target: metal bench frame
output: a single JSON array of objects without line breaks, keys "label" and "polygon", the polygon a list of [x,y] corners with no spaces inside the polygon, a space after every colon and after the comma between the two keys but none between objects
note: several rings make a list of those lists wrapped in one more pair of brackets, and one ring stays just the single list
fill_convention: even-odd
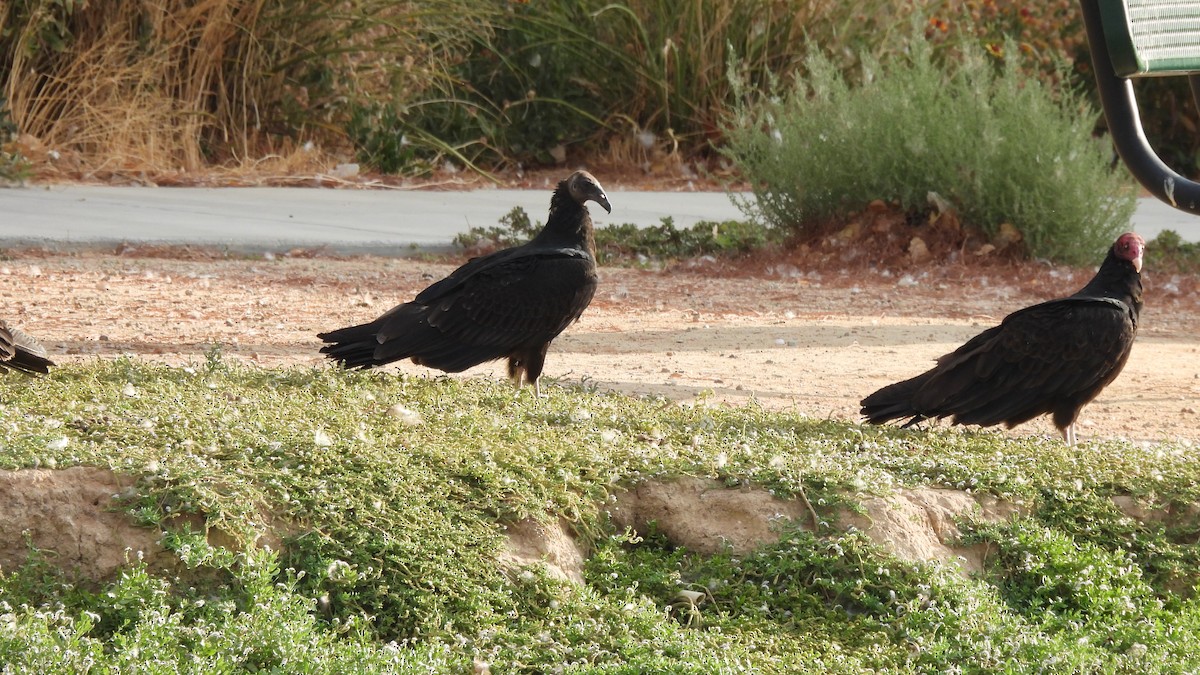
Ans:
[{"label": "metal bench frame", "polygon": [[1157,198],[1183,211],[1200,215],[1200,184],[1179,174],[1163,162],[1147,140],[1140,119],[1138,106],[1130,78],[1145,76],[1187,76],[1196,105],[1200,108],[1200,24],[1172,23],[1173,18],[1153,17],[1158,26],[1171,28],[1175,35],[1184,35],[1183,46],[1168,53],[1145,52],[1144,35],[1135,35],[1133,19],[1154,12],[1153,2],[1130,0],[1080,0],[1100,98],[1112,139],[1120,156],[1136,179]]}]

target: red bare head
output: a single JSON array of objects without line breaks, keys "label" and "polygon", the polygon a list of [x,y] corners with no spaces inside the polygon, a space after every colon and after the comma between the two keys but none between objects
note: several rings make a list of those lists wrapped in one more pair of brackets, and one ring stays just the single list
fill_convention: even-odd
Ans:
[{"label": "red bare head", "polygon": [[1128,261],[1132,263],[1136,271],[1140,273],[1143,261],[1143,255],[1145,244],[1144,239],[1139,235],[1131,231],[1120,236],[1113,245],[1112,250],[1115,256],[1119,259]]}]

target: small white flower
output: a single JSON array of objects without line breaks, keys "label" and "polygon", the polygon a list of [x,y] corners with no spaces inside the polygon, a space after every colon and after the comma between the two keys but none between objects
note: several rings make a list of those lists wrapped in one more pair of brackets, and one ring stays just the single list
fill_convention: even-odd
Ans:
[{"label": "small white flower", "polygon": [[352,565],[346,561],[340,560],[334,560],[327,566],[326,577],[332,581],[340,581],[346,578],[352,571]]},{"label": "small white flower", "polygon": [[387,415],[396,419],[406,426],[417,426],[423,424],[423,419],[420,413],[405,407],[399,404],[395,404],[388,408]]}]

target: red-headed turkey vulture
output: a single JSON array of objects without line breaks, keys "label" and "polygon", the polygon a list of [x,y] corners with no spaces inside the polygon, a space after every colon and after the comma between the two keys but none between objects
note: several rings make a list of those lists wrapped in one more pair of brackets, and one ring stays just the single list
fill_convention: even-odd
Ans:
[{"label": "red-headed turkey vulture", "polygon": [[372,322],[318,334],[326,344],[320,351],[349,368],[368,368],[411,357],[414,363],[449,372],[459,372],[486,361],[507,358],[509,378],[519,385],[523,376],[539,395],[538,381],[551,341],[580,316],[594,296],[597,282],[593,225],[585,203],[590,200],[612,212],[605,190],[591,174],[580,170],[558,184],[551,198],[549,214],[544,229],[527,244],[471,259],[448,276],[428,287],[411,301],[395,307]]},{"label": "red-headed turkey vulture", "polygon": [[38,341],[21,330],[0,320],[0,370],[12,370],[31,375],[48,373],[50,367],[54,365],[47,357],[47,353],[45,349]]},{"label": "red-headed turkey vulture", "polygon": [[1128,232],[1117,239],[1094,278],[1076,294],[1024,308],[1007,316],[1000,325],[984,331],[951,353],[937,359],[937,365],[919,376],[884,387],[862,400],[861,414],[873,425],[908,417],[906,427],[929,418],[952,418],[952,423],[990,426],[1002,423],[1011,428],[1043,414],[1053,414],[1053,422],[1069,445],[1076,441],[1074,426],[1081,409],[1115,379],[1127,362],[1137,329],[1142,300],[1141,270],[1144,246],[1143,237]]}]

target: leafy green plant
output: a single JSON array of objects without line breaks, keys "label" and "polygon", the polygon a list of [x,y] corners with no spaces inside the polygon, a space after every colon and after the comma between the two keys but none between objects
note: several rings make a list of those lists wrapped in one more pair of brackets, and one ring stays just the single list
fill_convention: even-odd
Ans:
[{"label": "leafy green plant", "polygon": [[920,212],[932,211],[931,197],[955,210],[963,222],[995,237],[1004,223],[1015,226],[1032,256],[1081,264],[1095,259],[1128,223],[1135,201],[1124,174],[1110,170],[1107,151],[1091,139],[1091,117],[1079,97],[1064,93],[1056,98],[1041,83],[1024,78],[1010,58],[999,71],[981,52],[970,53],[960,65],[944,68],[934,64],[929,46],[916,39],[909,59],[887,64],[865,63],[862,84],[852,85],[825,56],[810,55],[807,75],[763,98],[742,90],[745,100],[727,122],[727,156],[743,168],[753,187],[757,203],[744,205],[747,213],[773,226],[812,237],[826,220],[842,212],[864,209],[872,200],[896,201],[903,209]]},{"label": "leafy green plant", "polygon": [[[132,563],[117,579],[91,592],[62,579],[31,585],[22,579],[37,572],[42,563],[31,562],[0,580],[5,631],[0,634],[0,657],[16,672],[146,671],[181,672],[285,671],[295,673],[357,672],[429,672],[430,668],[466,667],[462,658],[437,645],[426,645],[401,658],[396,648],[371,640],[365,622],[355,619],[339,622],[333,631],[316,616],[314,600],[297,592],[295,570],[280,571],[274,554],[251,550],[232,567],[231,584],[205,595],[181,582],[152,575],[142,563]],[[71,590],[45,603],[45,591],[55,586]]]}]

